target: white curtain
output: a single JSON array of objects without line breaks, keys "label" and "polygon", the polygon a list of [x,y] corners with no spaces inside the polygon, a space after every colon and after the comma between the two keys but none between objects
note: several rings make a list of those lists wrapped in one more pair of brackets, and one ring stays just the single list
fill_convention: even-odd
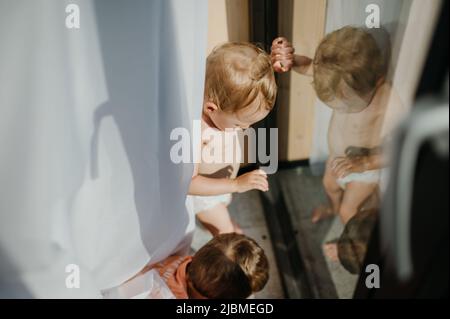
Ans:
[{"label": "white curtain", "polygon": [[[403,33],[412,0],[328,0],[325,33],[327,34],[348,25],[359,27],[365,27],[366,17],[370,14],[366,12],[366,7],[371,4],[375,4],[379,6],[380,10],[380,23],[382,28],[379,30],[371,30],[375,38],[383,49],[390,49],[391,68],[395,67],[395,63],[398,56],[399,45],[400,39],[399,34]],[[322,172],[326,160],[328,156],[328,149],[327,136],[328,126],[331,116],[331,109],[319,100],[316,103],[313,137],[313,143],[310,160],[313,169],[319,174]],[[391,69],[389,75],[393,75]]]},{"label": "white curtain", "polygon": [[[63,298],[100,297],[100,290],[119,284],[137,272],[150,260],[157,262],[174,251],[185,250],[189,247],[194,225],[191,211],[184,204],[192,172],[192,165],[173,164],[170,159],[170,131],[176,127],[191,128],[193,118],[199,118],[202,103],[207,24],[207,0],[69,0],[0,0],[0,285],[0,297],[59,297]],[[80,6],[80,29],[67,29],[65,8],[70,2]],[[66,288],[66,267],[69,263],[80,267],[80,288]]]}]

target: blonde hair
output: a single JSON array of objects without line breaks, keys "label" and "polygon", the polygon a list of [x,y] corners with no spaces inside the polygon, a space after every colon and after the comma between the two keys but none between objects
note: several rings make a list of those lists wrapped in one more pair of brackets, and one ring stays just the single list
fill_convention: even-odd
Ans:
[{"label": "blonde hair", "polygon": [[260,104],[267,109],[272,109],[275,102],[277,90],[274,73],[269,55],[264,51],[251,43],[232,43],[224,44],[214,49],[207,59],[206,67],[205,88],[205,97],[208,101],[217,105],[221,110],[225,111],[234,112],[247,106],[257,99],[260,99]]},{"label": "blonde hair", "polygon": [[317,48],[313,63],[314,73],[314,80],[313,85],[318,96],[322,101],[327,102],[335,98],[343,98],[343,89],[342,84],[346,84],[360,96],[363,96],[371,92],[376,86],[378,81],[381,77],[385,76],[387,67],[385,59],[373,36],[361,28],[347,26],[326,35]]},{"label": "blonde hair", "polygon": [[232,233],[218,235],[211,240],[196,253],[188,267],[187,272],[188,279],[196,290],[204,296],[211,299],[247,298],[251,294],[261,290],[267,282],[269,277],[268,273],[269,267],[267,258],[262,248],[252,239],[244,235]]}]

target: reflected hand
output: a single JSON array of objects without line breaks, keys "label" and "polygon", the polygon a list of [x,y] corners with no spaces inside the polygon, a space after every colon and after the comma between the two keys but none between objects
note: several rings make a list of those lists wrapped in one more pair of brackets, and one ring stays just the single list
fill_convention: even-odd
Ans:
[{"label": "reflected hand", "polygon": [[282,37],[279,37],[272,41],[271,54],[271,60],[273,67],[275,71],[281,73],[289,71],[293,67],[294,63],[294,52],[295,50],[290,42],[286,38]]},{"label": "reflected hand", "polygon": [[368,164],[369,164],[369,156],[353,156],[351,157],[336,157],[331,163],[331,168],[333,173],[339,178],[343,178],[348,175],[352,173],[360,173],[369,170]]}]

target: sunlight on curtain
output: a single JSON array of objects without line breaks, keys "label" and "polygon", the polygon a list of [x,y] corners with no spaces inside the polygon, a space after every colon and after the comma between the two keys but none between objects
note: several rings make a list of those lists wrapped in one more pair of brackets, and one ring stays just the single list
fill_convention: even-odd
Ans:
[{"label": "sunlight on curtain", "polygon": [[[170,132],[175,127],[191,128],[193,118],[199,118],[202,105],[207,23],[207,4],[205,0],[156,0],[152,1],[88,0],[69,1],[51,0],[0,0],[0,111],[0,143],[2,150],[0,161],[0,297],[57,297],[62,298],[99,297],[101,289],[119,284],[137,272],[150,260],[157,262],[171,253],[188,248],[194,225],[192,215],[186,207],[185,199],[192,172],[192,165],[175,165],[169,160]],[[70,2],[80,6],[80,29],[66,29],[65,24],[65,8]],[[66,285],[66,267],[69,263],[80,266],[80,288],[68,289]]]}]

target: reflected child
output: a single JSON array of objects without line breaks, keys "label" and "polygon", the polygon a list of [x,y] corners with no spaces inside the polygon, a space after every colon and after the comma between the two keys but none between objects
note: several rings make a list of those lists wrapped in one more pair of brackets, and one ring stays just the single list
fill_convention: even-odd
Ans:
[{"label": "reflected child", "polygon": [[[283,38],[275,39],[272,46],[272,61],[276,71],[285,72],[292,68],[299,73],[313,76],[313,85],[319,99],[333,110],[328,130],[329,157],[327,161],[323,181],[324,188],[329,199],[329,204],[318,207],[312,212],[312,222],[315,223],[325,218],[338,215],[344,225],[377,194],[380,177],[380,170],[387,165],[381,146],[392,130],[403,112],[403,107],[395,92],[386,79],[387,69],[387,61],[372,35],[363,29],[347,26],[325,36],[319,45],[313,59],[303,56],[295,55],[293,46]],[[325,253],[333,259],[337,258],[336,243],[325,246]]]}]

